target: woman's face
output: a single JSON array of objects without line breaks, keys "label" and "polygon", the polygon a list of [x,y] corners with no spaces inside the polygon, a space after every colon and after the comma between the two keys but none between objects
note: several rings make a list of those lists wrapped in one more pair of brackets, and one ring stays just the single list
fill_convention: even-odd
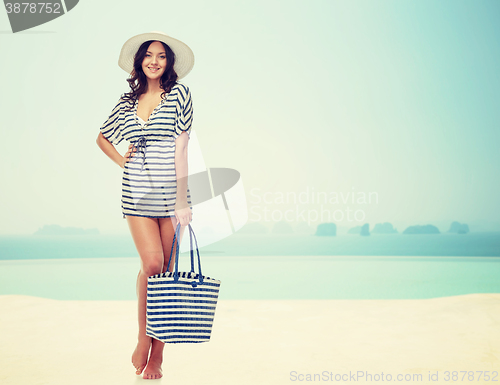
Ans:
[{"label": "woman's face", "polygon": [[167,63],[165,50],[161,42],[155,41],[149,45],[148,49],[142,63],[142,68],[144,72],[147,77],[153,80],[160,79],[165,70]]}]

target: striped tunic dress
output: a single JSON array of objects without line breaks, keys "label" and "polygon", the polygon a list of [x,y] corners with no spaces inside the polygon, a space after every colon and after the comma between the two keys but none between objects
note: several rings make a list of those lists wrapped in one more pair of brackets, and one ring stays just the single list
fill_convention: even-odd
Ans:
[{"label": "striped tunic dress", "polygon": [[[177,191],[177,185],[175,165],[175,139],[184,131],[190,135],[193,117],[191,94],[189,88],[181,83],[177,83],[152,112],[147,123],[137,116],[138,99],[131,101],[123,99],[123,93],[107,120],[103,124],[100,129],[104,137],[114,145],[118,145],[124,139],[133,144],[136,149],[133,156],[125,164],[122,179],[122,196],[121,203],[123,218],[127,215],[156,218],[175,217],[174,209]],[[188,186],[187,193],[188,204],[192,210],[190,192]]]}]

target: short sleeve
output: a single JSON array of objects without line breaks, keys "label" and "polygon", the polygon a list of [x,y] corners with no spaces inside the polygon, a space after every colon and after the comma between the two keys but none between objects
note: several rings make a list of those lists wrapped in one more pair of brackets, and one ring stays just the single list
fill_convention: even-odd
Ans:
[{"label": "short sleeve", "polygon": [[100,129],[100,131],[106,139],[112,143],[112,144],[117,145],[123,140],[122,131],[123,126],[124,122],[124,114],[123,110],[124,100],[122,99],[122,95],[108,118],[103,124]]},{"label": "short sleeve", "polygon": [[175,139],[185,131],[190,135],[191,131],[192,124],[193,118],[193,110],[191,94],[190,89],[184,85],[180,85],[178,89],[178,94],[176,116],[176,120],[174,136]]}]

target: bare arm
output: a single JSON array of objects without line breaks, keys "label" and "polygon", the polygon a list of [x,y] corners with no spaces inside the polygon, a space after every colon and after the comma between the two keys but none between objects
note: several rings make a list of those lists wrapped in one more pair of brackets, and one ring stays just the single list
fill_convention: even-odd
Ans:
[{"label": "bare arm", "polygon": [[125,163],[129,161],[131,156],[134,156],[131,153],[132,144],[129,145],[129,148],[125,156],[121,156],[116,149],[114,145],[105,138],[101,132],[97,136],[96,142],[99,147],[111,160],[122,168],[125,168]]},{"label": "bare arm", "polygon": [[176,209],[181,209],[189,207],[187,200],[188,160],[188,154],[187,154],[189,135],[185,131],[175,139],[176,146],[175,147],[175,165],[177,184]]}]

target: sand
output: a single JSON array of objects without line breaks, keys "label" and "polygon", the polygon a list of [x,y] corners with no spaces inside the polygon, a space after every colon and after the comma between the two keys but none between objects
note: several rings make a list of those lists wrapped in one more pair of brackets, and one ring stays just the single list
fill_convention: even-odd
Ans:
[{"label": "sand", "polygon": [[[148,382],[171,384],[286,384],[295,383],[374,382],[387,381],[388,373],[395,382],[398,377],[412,383],[499,383],[500,374],[492,381],[477,381],[478,371],[500,371],[500,294],[471,294],[467,295],[420,300],[219,300],[210,342],[198,344],[166,344],[164,360],[164,378],[157,380],[143,380],[141,376],[136,376],[130,360],[137,339],[136,301],[63,301],[16,295],[0,296],[0,384],[32,385],[44,384],[79,385],[117,384],[124,385]],[[461,371],[474,371],[475,377],[462,379]],[[458,377],[446,379],[446,371],[457,371]],[[373,376],[367,382],[360,374]],[[429,372],[437,380],[429,381]]]}]

